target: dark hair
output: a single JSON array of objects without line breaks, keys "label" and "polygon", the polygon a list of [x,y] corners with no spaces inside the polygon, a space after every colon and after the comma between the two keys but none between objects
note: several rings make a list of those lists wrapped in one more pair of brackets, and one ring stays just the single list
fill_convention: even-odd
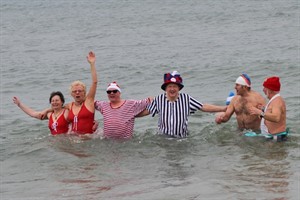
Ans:
[{"label": "dark hair", "polygon": [[57,92],[53,92],[50,94],[49,103],[51,103],[52,98],[57,95],[58,95],[63,103],[64,105],[65,101],[63,94],[59,91],[55,91]]}]

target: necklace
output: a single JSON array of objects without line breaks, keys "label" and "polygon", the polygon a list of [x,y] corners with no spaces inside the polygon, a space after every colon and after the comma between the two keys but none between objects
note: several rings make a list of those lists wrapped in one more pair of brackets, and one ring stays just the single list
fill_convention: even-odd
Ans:
[{"label": "necklace", "polygon": [[58,116],[59,117],[61,113],[61,111],[59,111],[58,114],[53,113],[54,115],[55,120],[57,120]]}]

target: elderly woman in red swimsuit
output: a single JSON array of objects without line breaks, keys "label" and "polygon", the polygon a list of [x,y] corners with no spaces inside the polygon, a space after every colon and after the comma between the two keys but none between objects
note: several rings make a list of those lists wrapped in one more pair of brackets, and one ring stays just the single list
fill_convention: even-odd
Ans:
[{"label": "elderly woman in red swimsuit", "polygon": [[[63,107],[63,105],[65,101],[63,94],[59,91],[55,92],[52,92],[50,95],[49,101],[51,105],[52,110],[54,110],[52,112],[48,112],[46,116],[43,119],[49,119],[49,121],[48,126],[50,130],[52,135],[56,135],[61,134],[68,133],[69,123],[67,119],[69,112],[68,110]],[[42,114],[41,113],[41,112],[36,111],[22,103],[21,102],[17,97],[13,97],[13,102],[21,109],[27,114],[33,118],[42,119]]]},{"label": "elderly woman in red swimsuit", "polygon": [[[84,83],[80,81],[75,81],[71,84],[70,89],[71,96],[74,98],[74,101],[66,105],[65,108],[69,110],[68,120],[72,125],[71,129],[71,133],[82,134],[92,134],[97,128],[97,124],[94,119],[95,111],[94,102],[97,86],[97,74],[95,66],[95,60],[96,60],[94,52],[89,52],[88,57],[87,55],[87,60],[90,64],[92,80],[92,84],[88,92],[86,91],[86,87]],[[54,111],[51,109],[47,109],[41,113],[43,117],[49,112]]]},{"label": "elderly woman in red swimsuit", "polygon": [[94,124],[94,118],[95,112],[94,101],[96,93],[97,85],[97,73],[95,67],[95,59],[96,61],[95,54],[91,51],[87,57],[88,62],[90,63],[92,79],[92,84],[87,94],[85,84],[80,81],[74,81],[71,85],[70,89],[71,95],[74,99],[74,101],[66,105],[66,108],[69,109],[69,114],[68,119],[72,124],[72,132],[79,134],[89,134],[93,133],[95,129]]}]

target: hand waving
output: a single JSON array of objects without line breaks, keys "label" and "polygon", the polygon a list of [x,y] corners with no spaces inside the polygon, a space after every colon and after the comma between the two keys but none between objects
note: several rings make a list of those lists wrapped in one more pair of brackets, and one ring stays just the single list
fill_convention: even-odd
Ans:
[{"label": "hand waving", "polygon": [[92,51],[90,52],[89,53],[87,57],[87,59],[90,64],[94,64],[96,59],[95,55]]}]

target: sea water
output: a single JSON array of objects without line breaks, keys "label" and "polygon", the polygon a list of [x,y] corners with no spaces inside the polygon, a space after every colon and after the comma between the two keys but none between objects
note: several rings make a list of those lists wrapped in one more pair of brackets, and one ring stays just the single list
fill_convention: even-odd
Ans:
[{"label": "sea water", "polygon": [[[1,160],[1,179],[0,196],[2,200],[29,199],[89,199],[139,200],[218,199],[282,199],[299,200],[300,174],[299,170],[300,162],[299,147],[300,117],[299,0],[253,0],[243,1],[231,0],[207,1],[167,0],[91,1],[0,0],[1,20],[1,108],[0,112],[1,124],[0,150]],[[234,82],[241,73],[246,73],[252,78],[252,89],[262,94],[262,83],[266,77],[275,75],[281,78],[282,87],[281,94],[287,103],[287,124],[290,129],[289,141],[282,143],[267,142],[261,138],[245,138],[239,134],[234,116],[227,124],[216,125],[214,121],[215,115],[199,111],[189,118],[189,136],[185,139],[171,139],[157,135],[157,117],[148,116],[136,119],[133,139],[124,141],[96,138],[88,140],[66,135],[54,137],[48,134],[47,121],[40,121],[29,117],[13,104],[12,97],[17,95],[23,103],[37,110],[49,107],[49,94],[53,91],[63,91],[67,102],[72,101],[69,91],[70,82],[81,79],[89,87],[91,83],[90,68],[85,56],[92,50],[96,55],[96,66],[99,79],[96,100],[107,100],[105,89],[110,82],[117,81],[122,89],[122,99],[142,99],[162,93],[163,74],[175,70],[182,74],[184,86],[182,92],[187,93],[203,103],[224,105],[229,92],[234,90]],[[102,116],[97,111],[96,118],[102,127]]]}]

